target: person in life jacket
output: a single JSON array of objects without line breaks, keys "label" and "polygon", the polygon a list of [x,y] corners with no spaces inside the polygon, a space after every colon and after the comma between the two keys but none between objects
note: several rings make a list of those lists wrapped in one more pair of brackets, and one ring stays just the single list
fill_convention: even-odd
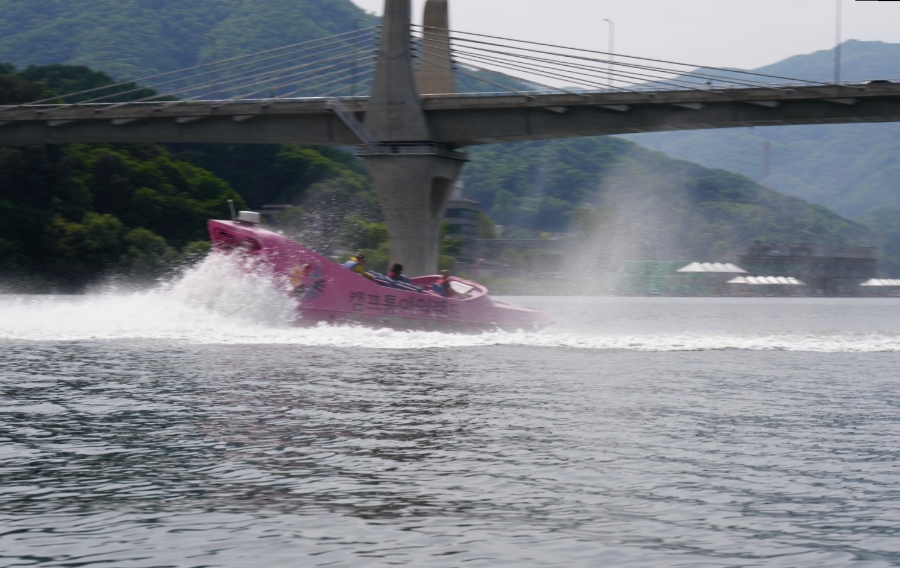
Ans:
[{"label": "person in life jacket", "polygon": [[344,267],[373,281],[374,277],[366,271],[365,266],[366,258],[364,254],[359,253],[344,263]]},{"label": "person in life jacket", "polygon": [[450,285],[450,277],[451,275],[449,270],[442,270],[439,276],[441,276],[435,285],[438,289],[437,291],[445,297],[450,298],[458,297],[459,295]]},{"label": "person in life jacket", "polygon": [[388,273],[388,277],[395,281],[397,281],[409,284],[411,283],[409,278],[403,275],[403,266],[398,263],[394,263]]}]

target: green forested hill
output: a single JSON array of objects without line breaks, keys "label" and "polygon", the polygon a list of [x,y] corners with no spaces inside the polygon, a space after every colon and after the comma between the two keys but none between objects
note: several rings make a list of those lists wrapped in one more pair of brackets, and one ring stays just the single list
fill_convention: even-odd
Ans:
[{"label": "green forested hill", "polygon": [[[609,137],[498,145],[476,149],[464,175],[467,194],[481,201],[493,219],[514,236],[517,230],[559,232],[572,229],[597,233],[597,247],[614,247],[628,242],[628,259],[669,259],[690,258],[706,260],[734,259],[753,240],[784,243],[803,242],[825,245],[870,245],[884,248],[883,269],[894,274],[900,267],[895,248],[885,249],[888,243],[900,244],[900,235],[881,233],[843,218],[825,208],[768,189],[739,174],[708,168],[653,152],[622,139]],[[883,225],[881,231],[897,231],[896,226]]]},{"label": "green forested hill", "polygon": [[[630,140],[673,156],[708,166],[738,172],[779,191],[821,204],[851,218],[860,217],[873,208],[886,206],[900,209],[900,123],[797,126],[643,134],[627,136]],[[880,42],[848,41],[843,47],[842,78],[846,80],[900,78],[900,45]],[[828,81],[833,79],[834,54],[831,49],[810,54],[792,57],[781,62],[761,68],[760,72],[803,79]],[[771,171],[767,177],[764,172],[764,143],[769,140]]]},{"label": "green forested hill", "polygon": [[[207,219],[228,217],[227,199],[234,199],[239,208],[248,201],[255,207],[270,201],[304,202],[311,206],[337,204],[335,216],[342,219],[353,207],[369,213],[373,209],[371,189],[359,163],[351,156],[333,149],[321,150],[297,146],[211,147],[197,146],[168,148],[149,144],[73,144],[65,145],[0,147],[0,279],[0,289],[57,290],[75,291],[103,276],[115,276],[135,280],[154,279],[209,248],[205,227]],[[0,105],[44,98],[63,85],[109,84],[109,77],[86,68],[62,66],[30,67],[19,73],[10,65],[0,65]]]},{"label": "green forested hill", "polygon": [[352,30],[356,19],[365,19],[371,25],[372,17],[347,0],[0,0],[0,61],[9,61],[17,65],[63,63],[88,66],[104,71],[120,81],[188,67],[211,60],[211,42],[202,34],[210,34],[218,39],[219,58],[225,58]]}]

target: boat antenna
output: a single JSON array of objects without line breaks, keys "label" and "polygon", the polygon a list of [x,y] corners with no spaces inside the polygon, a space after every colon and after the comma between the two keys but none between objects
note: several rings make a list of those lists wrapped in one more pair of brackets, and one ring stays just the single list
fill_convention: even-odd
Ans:
[{"label": "boat antenna", "polygon": [[234,203],[232,199],[227,199],[231,215],[231,220],[234,221],[237,219],[236,211],[235,210]]}]

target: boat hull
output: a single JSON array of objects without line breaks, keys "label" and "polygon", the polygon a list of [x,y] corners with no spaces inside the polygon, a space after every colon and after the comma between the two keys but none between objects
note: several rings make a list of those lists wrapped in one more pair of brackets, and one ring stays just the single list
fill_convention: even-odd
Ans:
[{"label": "boat hull", "polygon": [[400,284],[381,285],[392,281],[382,279],[382,284],[364,277],[282,235],[264,229],[254,224],[231,221],[212,220],[207,224],[215,252],[246,255],[259,260],[298,302],[296,325],[352,324],[399,329],[471,332],[498,329],[525,329],[542,327],[553,322],[548,315],[538,310],[493,300],[483,286],[458,278],[452,278],[467,293],[454,298],[447,298],[431,290],[438,276],[427,276],[412,279],[412,284],[421,291],[399,288]]}]

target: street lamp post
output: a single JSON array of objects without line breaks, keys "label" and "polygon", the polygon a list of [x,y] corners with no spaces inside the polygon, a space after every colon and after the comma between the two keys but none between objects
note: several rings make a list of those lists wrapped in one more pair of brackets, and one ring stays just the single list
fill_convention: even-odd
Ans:
[{"label": "street lamp post", "polygon": [[842,31],[842,0],[836,0],[836,41],[835,52],[834,75],[834,82],[839,83],[841,79],[841,53]]},{"label": "street lamp post", "polygon": [[213,98],[219,96],[218,72],[217,65],[218,61],[217,44],[217,36],[210,34],[203,34],[203,36],[210,40],[212,45],[213,74],[214,85]]},{"label": "street lamp post", "polygon": [[603,20],[609,24],[609,51],[608,74],[608,85],[611,90],[613,86],[613,67],[615,55],[615,23],[609,19],[605,19]]}]

